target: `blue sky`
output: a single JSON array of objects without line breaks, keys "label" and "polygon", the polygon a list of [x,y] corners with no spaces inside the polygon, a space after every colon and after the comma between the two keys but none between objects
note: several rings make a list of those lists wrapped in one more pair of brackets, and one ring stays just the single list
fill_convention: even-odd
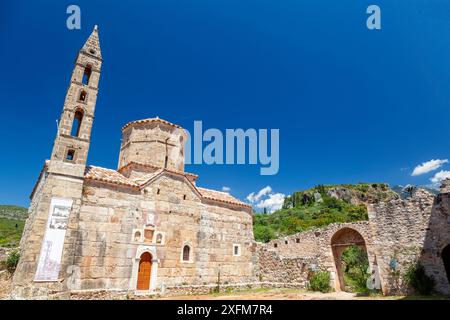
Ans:
[{"label": "blue sky", "polygon": [[[450,158],[450,0],[380,1],[207,0],[189,1],[167,0],[136,1],[6,1],[0,2],[0,59],[3,63],[0,77],[2,153],[0,160],[0,203],[25,205],[45,159],[49,158],[56,131],[56,120],[60,114],[76,55],[94,26],[98,24],[104,61],[88,163],[116,169],[120,143],[120,129],[127,121],[157,116],[179,124],[191,131],[194,120],[202,120],[204,128],[280,128],[280,170],[276,176],[259,176],[259,166],[242,165],[226,166],[189,165],[186,170],[200,175],[198,185],[218,189],[227,186],[233,195],[243,199],[249,194],[270,185],[272,191],[265,194],[288,193],[321,184],[372,182],[428,184],[435,173],[450,170],[450,164],[444,163],[433,171],[412,176],[413,169],[425,161]],[[371,3],[381,7],[382,30],[371,31],[366,28],[366,9]],[[67,30],[66,25],[66,7],[75,3],[81,7],[81,30]]]}]

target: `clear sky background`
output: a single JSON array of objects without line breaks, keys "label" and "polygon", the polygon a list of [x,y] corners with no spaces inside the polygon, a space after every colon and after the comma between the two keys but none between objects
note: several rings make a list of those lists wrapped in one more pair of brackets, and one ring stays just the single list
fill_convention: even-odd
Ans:
[{"label": "clear sky background", "polygon": [[[119,152],[121,128],[127,121],[158,116],[192,130],[194,120],[202,120],[204,128],[280,128],[280,172],[274,176],[259,176],[259,166],[242,165],[226,166],[189,165],[186,170],[200,175],[198,185],[220,190],[225,186],[240,199],[267,186],[273,190],[265,195],[286,194],[320,184],[375,182],[428,185],[436,172],[450,170],[448,162],[433,171],[415,176],[410,175],[417,165],[433,159],[446,160],[450,154],[450,1],[436,0],[381,1],[349,0],[332,1],[316,0],[204,0],[188,1],[166,0],[136,1],[23,1],[1,0],[0,5],[0,101],[1,111],[0,204],[28,205],[28,198],[45,159],[49,158],[56,132],[56,122],[61,112],[75,57],[95,25],[99,25],[101,47],[104,60],[88,163],[116,169]],[[380,5],[382,15],[382,29],[374,32],[366,28],[366,8],[371,4]],[[68,30],[66,9],[72,3],[81,7],[81,30]]]}]

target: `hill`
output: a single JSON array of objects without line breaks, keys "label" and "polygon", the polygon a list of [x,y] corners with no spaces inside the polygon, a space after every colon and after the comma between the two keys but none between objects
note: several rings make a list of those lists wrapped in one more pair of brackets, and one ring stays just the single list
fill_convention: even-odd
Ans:
[{"label": "hill", "polygon": [[17,206],[5,205],[0,205],[0,247],[15,247],[19,244],[21,237],[24,225],[27,215],[27,209],[22,207]]},{"label": "hill", "polygon": [[11,205],[0,205],[0,218],[2,218],[23,220],[27,219],[28,209],[23,207]]},{"label": "hill", "polygon": [[267,242],[273,239],[284,235],[288,235],[318,227],[323,227],[329,224],[337,222],[345,223],[343,222],[363,221],[368,219],[366,204],[382,201],[387,201],[391,199],[397,199],[401,196],[395,192],[386,184],[381,184],[377,183],[371,184],[362,183],[353,185],[348,184],[342,185],[320,185],[310,189],[294,193],[285,199],[282,209],[270,214],[256,214],[254,224],[254,234],[257,241]]}]

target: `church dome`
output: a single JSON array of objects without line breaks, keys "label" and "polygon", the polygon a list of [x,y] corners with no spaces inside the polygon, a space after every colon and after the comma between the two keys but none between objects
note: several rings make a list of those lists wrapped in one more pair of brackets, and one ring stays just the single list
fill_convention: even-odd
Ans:
[{"label": "church dome", "polygon": [[147,118],[145,119],[132,121],[128,123],[124,126],[122,127],[122,131],[131,126],[138,124],[142,124],[155,122],[156,123],[161,123],[170,126],[180,129],[182,129],[182,127],[180,126],[165,120],[158,117],[153,117],[155,118]]},{"label": "church dome", "polygon": [[122,129],[122,139],[119,160],[119,169],[124,167],[131,163],[135,163],[142,164],[184,172],[184,145],[188,137],[186,131],[180,126],[156,117],[128,122]]}]

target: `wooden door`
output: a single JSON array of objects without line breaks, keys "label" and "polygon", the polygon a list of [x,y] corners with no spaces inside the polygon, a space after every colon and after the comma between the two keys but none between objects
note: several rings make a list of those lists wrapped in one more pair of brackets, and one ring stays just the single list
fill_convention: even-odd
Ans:
[{"label": "wooden door", "polygon": [[150,286],[150,281],[152,265],[152,261],[151,263],[152,258],[151,254],[147,252],[146,252],[141,255],[139,265],[137,284],[137,290],[149,290]]}]

